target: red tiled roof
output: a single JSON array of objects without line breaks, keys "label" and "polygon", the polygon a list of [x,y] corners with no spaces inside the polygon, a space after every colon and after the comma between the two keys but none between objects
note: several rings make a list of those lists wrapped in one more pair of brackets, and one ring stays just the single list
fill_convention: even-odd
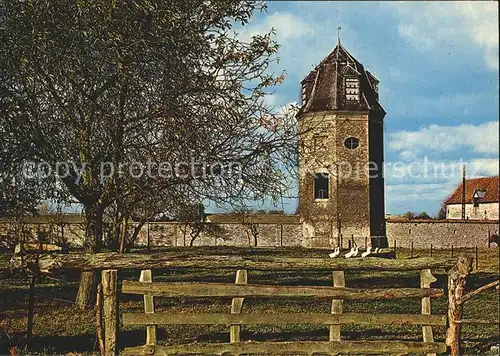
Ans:
[{"label": "red tiled roof", "polygon": [[[473,196],[476,191],[484,191],[485,193],[483,197],[479,199],[479,202],[485,203],[488,202],[499,202],[499,176],[493,176],[495,177],[490,177],[470,179],[466,180],[465,185],[466,185],[465,194],[465,203],[473,203]],[[453,193],[445,202],[447,204],[462,204],[462,194],[463,188],[461,183],[459,186]]]}]

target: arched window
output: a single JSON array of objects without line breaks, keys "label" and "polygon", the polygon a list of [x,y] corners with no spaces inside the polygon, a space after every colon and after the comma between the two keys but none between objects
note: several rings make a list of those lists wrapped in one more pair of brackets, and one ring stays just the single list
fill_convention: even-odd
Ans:
[{"label": "arched window", "polygon": [[344,146],[349,149],[355,149],[359,147],[360,143],[359,139],[355,137],[348,137],[344,142]]}]

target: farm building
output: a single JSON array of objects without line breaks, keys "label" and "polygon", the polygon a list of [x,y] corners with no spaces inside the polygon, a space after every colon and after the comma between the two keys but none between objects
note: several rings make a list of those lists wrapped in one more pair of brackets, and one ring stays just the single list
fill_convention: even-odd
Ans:
[{"label": "farm building", "polygon": [[463,205],[465,208],[465,219],[478,220],[499,220],[499,176],[481,178],[469,179],[465,181],[465,197],[463,194],[463,183],[459,185],[446,201],[446,219],[463,219],[462,213]]}]

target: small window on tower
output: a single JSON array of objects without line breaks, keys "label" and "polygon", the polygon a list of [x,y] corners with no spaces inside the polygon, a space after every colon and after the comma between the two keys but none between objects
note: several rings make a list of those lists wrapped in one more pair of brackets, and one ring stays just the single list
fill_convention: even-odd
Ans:
[{"label": "small window on tower", "polygon": [[325,150],[326,149],[327,137],[328,136],[320,135],[315,135],[313,139],[314,148],[314,152],[321,152]]},{"label": "small window on tower", "polygon": [[318,173],[315,175],[314,182],[314,198],[317,199],[328,199],[329,197],[329,177],[328,173]]},{"label": "small window on tower", "polygon": [[345,89],[346,101],[349,102],[354,102],[359,101],[359,82],[358,78],[345,78]]},{"label": "small window on tower", "polygon": [[301,98],[302,104],[305,104],[307,100],[307,90],[305,84],[302,88],[301,94]]},{"label": "small window on tower", "polygon": [[358,146],[359,148],[360,143],[359,139],[355,137],[348,137],[344,142],[344,146],[349,149],[356,149]]}]

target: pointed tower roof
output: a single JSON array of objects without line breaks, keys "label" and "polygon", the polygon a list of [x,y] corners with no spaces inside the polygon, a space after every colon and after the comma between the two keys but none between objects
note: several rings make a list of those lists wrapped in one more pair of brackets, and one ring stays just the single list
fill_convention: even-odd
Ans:
[{"label": "pointed tower roof", "polygon": [[[364,69],[363,65],[346,50],[341,43],[339,37],[337,46],[301,81],[303,102],[299,114],[318,111],[337,110],[367,110],[380,112],[384,116],[385,112],[378,100],[378,79],[372,74]],[[355,105],[346,102],[346,89],[345,78],[357,79],[359,87],[359,99]]]}]

